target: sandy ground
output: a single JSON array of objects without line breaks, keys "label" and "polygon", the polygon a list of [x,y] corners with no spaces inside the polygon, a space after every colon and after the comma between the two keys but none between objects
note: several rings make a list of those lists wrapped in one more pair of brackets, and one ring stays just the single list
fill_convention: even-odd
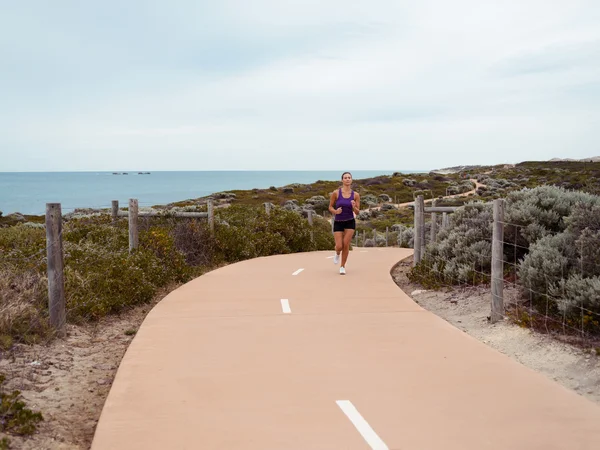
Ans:
[{"label": "sandy ground", "polygon": [[[411,267],[412,257],[393,268],[392,275],[396,283],[422,307],[437,315],[456,327],[493,348],[587,398],[600,404],[600,359],[597,355],[595,349],[580,348],[558,341],[550,336],[521,327],[507,320],[494,324],[487,322],[490,311],[490,287],[472,287],[448,289],[441,291],[428,291],[410,282],[405,274]],[[505,297],[509,298],[514,292],[505,288]]]},{"label": "sandy ground", "polygon": [[[45,420],[38,426],[38,431],[31,437],[8,436],[11,442],[11,449],[40,450],[89,449],[97,422],[118,366],[133,336],[154,303],[133,309],[116,317],[107,318],[94,325],[77,326],[69,325],[66,339],[55,340],[50,345],[18,346],[11,354],[3,354],[0,363],[0,371],[8,375],[8,388],[21,390],[29,408],[42,412]],[[586,351],[554,340],[550,337],[522,328],[507,321],[493,325],[488,324],[489,304],[489,290],[485,288],[465,288],[448,291],[423,291],[420,286],[411,284],[405,275],[410,266],[410,259],[400,263],[391,273],[398,286],[410,295],[422,306],[488,345],[589,399],[600,404],[600,358],[594,352]],[[166,291],[156,299],[164,297]],[[0,434],[0,440],[6,435]]]},{"label": "sandy ground", "polygon": [[[29,409],[42,412],[44,419],[38,426],[38,431],[31,437],[7,436],[12,449],[40,450],[44,449],[89,449],[98,419],[120,362],[137,329],[155,303],[137,307],[118,316],[106,318],[96,324],[82,326],[68,325],[67,338],[55,340],[48,345],[16,346],[11,353],[2,355],[0,362],[0,372],[7,374],[6,390],[20,389]],[[169,291],[164,291],[156,299],[164,297]],[[0,440],[6,435],[0,432]]]}]

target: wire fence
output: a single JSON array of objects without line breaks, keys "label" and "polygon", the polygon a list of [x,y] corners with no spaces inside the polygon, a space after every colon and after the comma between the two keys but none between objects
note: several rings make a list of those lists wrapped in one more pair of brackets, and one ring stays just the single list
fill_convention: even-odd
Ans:
[{"label": "wire fence", "polygon": [[[425,221],[425,208],[419,208],[418,201],[415,210],[415,237],[413,246],[415,250],[414,271],[421,282],[440,288],[486,287],[489,293],[490,311],[488,318],[491,322],[506,318],[538,332],[546,333],[567,342],[588,347],[600,347],[600,301],[580,292],[575,294],[567,289],[567,280],[573,277],[589,279],[591,273],[598,270],[596,262],[584,248],[573,249],[573,254],[553,254],[553,259],[547,263],[553,270],[540,270],[540,263],[531,268],[531,256],[532,248],[527,237],[529,232],[528,225],[505,221],[502,214],[494,217],[490,223],[481,223],[481,219],[469,219],[462,222],[461,228],[464,233],[476,233],[478,237],[468,244],[457,244],[453,250],[453,260],[444,259],[437,253],[440,245],[437,234],[431,230],[441,226],[438,216],[432,215],[429,221]],[[451,213],[447,229],[453,230],[453,221]],[[499,199],[494,204],[503,205],[503,200]],[[546,233],[550,238],[558,233]],[[544,257],[538,252],[536,258]],[[440,237],[447,239],[447,234]],[[495,313],[499,317],[494,320]]]}]

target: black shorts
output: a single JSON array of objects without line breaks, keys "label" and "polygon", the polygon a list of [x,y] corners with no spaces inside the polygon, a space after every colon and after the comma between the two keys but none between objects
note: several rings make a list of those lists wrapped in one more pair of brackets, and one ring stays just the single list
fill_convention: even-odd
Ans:
[{"label": "black shorts", "polygon": [[355,219],[349,219],[351,220],[341,221],[334,221],[333,231],[336,232],[342,232],[346,229],[356,229],[356,223]]}]

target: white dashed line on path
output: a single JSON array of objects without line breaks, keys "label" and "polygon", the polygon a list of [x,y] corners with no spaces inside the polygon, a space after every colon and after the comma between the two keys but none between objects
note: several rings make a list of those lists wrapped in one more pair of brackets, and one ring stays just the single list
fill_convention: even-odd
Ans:
[{"label": "white dashed line on path", "polygon": [[350,420],[365,440],[373,450],[390,450],[387,446],[375,432],[349,400],[339,400],[335,401],[345,414]]},{"label": "white dashed line on path", "polygon": [[291,274],[294,276],[298,275],[300,273],[305,269],[303,268],[301,268],[297,270],[293,273]]},{"label": "white dashed line on path", "polygon": [[281,304],[283,313],[290,314],[291,312],[289,301],[288,299],[281,299]]}]

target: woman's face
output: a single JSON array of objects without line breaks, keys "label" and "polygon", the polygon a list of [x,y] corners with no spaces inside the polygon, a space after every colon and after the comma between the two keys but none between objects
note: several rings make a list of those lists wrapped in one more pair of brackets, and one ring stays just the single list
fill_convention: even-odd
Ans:
[{"label": "woman's face", "polygon": [[345,186],[347,186],[351,185],[352,181],[352,175],[348,173],[345,173],[342,177],[342,181]]}]

